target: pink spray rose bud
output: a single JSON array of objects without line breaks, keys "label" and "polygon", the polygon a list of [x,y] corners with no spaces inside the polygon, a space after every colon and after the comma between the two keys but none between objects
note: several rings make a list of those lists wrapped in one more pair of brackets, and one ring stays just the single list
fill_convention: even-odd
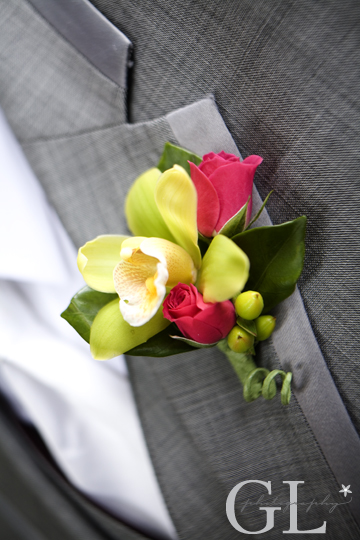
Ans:
[{"label": "pink spray rose bud", "polygon": [[207,344],[214,343],[226,337],[235,324],[236,320],[235,309],[233,303],[229,300],[223,302],[213,303],[205,303],[202,296],[193,284],[188,285],[180,283],[174,287],[166,298],[163,304],[163,314],[165,318],[175,323],[185,337],[200,343]]},{"label": "pink spray rose bud", "polygon": [[203,160],[198,167],[190,161],[191,178],[196,188],[198,197],[198,206],[197,211],[198,229],[203,236],[210,237],[218,233],[228,220],[236,214],[246,203],[250,195],[246,218],[246,227],[250,221],[252,205],[251,197],[254,177],[257,167],[262,161],[261,156],[251,155],[240,162],[239,157],[222,151],[218,154],[210,153],[203,156]]}]

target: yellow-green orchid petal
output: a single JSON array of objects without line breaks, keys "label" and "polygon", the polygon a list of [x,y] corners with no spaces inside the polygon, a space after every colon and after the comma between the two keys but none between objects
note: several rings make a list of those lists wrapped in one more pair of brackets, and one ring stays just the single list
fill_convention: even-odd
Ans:
[{"label": "yellow-green orchid petal", "polygon": [[195,187],[186,171],[178,165],[174,165],[174,167],[164,172],[159,179],[156,185],[155,192],[155,200],[160,212],[163,217],[165,222],[175,239],[175,242],[185,249],[191,256],[196,267],[200,268],[201,256],[197,242],[198,238],[197,225],[197,196]]},{"label": "yellow-green orchid petal", "polygon": [[230,239],[222,235],[217,235],[212,241],[204,257],[198,280],[197,287],[203,294],[205,302],[221,302],[231,298],[243,289],[248,279],[249,275],[250,262],[246,254]]},{"label": "yellow-green orchid petal", "polygon": [[133,348],[145,342],[153,336],[167,327],[171,322],[163,318],[162,307],[148,323],[138,328],[133,328],[124,320],[119,308],[119,300],[115,299],[103,307],[96,316],[93,322],[90,333],[90,348],[92,356],[98,360],[106,360],[124,353]]},{"label": "yellow-green orchid petal", "polygon": [[120,252],[123,241],[127,239],[127,236],[109,235],[102,235],[87,243],[79,249],[77,260],[78,267],[85,281],[89,287],[101,292],[112,293],[116,292],[113,280],[113,270],[120,260]]},{"label": "yellow-green orchid petal", "polygon": [[165,296],[167,287],[171,288],[180,282],[188,284],[194,282],[196,278],[196,271],[191,257],[185,250],[176,244],[160,238],[151,238],[133,237],[123,242],[120,254],[122,259],[114,269],[114,279],[115,289],[120,298],[120,310],[125,320],[133,327],[142,326],[152,318],[158,310]]},{"label": "yellow-green orchid petal", "polygon": [[157,237],[166,239],[170,241],[175,242],[174,238],[166,224],[155,202],[155,189],[157,182],[161,175],[161,171],[156,168],[151,168],[136,179],[128,193],[125,205],[125,213],[129,228],[134,235],[138,236],[145,235],[148,237]]}]

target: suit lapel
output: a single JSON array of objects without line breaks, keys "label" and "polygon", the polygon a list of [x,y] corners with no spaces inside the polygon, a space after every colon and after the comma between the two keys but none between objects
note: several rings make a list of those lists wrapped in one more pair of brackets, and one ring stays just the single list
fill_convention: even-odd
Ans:
[{"label": "suit lapel", "polygon": [[[197,540],[199,529],[210,539],[218,539],[222,533],[229,539],[238,535],[227,520],[224,510],[227,495],[236,483],[250,478],[271,479],[273,486],[273,496],[285,501],[288,496],[287,486],[281,482],[288,478],[300,479],[306,483],[306,496],[316,499],[317,493],[335,493],[337,487],[326,461],[296,399],[286,408],[281,406],[279,399],[268,402],[260,400],[248,405],[243,401],[241,387],[227,361],[218,350],[205,350],[166,359],[128,358],[128,364],[132,382],[152,460],[171,515],[181,538]],[[202,153],[212,150],[237,151],[211,99],[204,100],[149,123],[117,126],[54,140],[33,142],[25,145],[27,155],[44,184],[66,226],[78,244],[100,233],[124,232],[123,202],[126,192],[137,175],[156,163],[166,140],[190,146],[191,150]],[[287,348],[275,347],[271,343],[263,345],[258,358],[260,364],[273,369],[279,368],[288,357]],[[310,515],[300,515],[298,521],[308,528],[315,528],[320,519],[326,520],[326,515],[320,512]],[[243,526],[249,530],[257,530],[258,514],[245,514],[242,518]],[[260,495],[255,489],[238,496],[238,508],[247,498],[254,499]],[[283,512],[277,519],[277,528],[287,529],[289,516]],[[350,539],[353,525],[347,525]],[[295,309],[291,317],[299,317]],[[345,507],[344,516],[349,512]]]},{"label": "suit lapel", "polygon": [[128,69],[131,64],[132,45],[129,39],[113,25],[87,0],[64,0],[60,2],[48,0],[29,0],[33,7],[69,42],[101,73],[121,88],[127,88]]},{"label": "suit lapel", "polygon": [[[216,540],[221,537],[234,538],[239,535],[228,523],[225,513],[225,502],[228,491],[239,481],[254,478],[273,481],[273,495],[286,500],[289,494],[282,482],[288,478],[307,482],[306,499],[338,490],[336,482],[296,399],[286,408],[281,407],[277,399],[269,403],[259,400],[249,405],[244,403],[236,377],[226,360],[216,349],[165,359],[129,358],[128,364],[141,418],[156,472],[172,517],[181,538],[198,540],[200,530],[202,537]],[[181,142],[193,136],[193,126],[184,112],[179,111],[154,121],[135,125],[124,125],[124,109],[117,110],[118,98],[114,84],[75,55],[74,60],[84,76],[91,74],[93,84],[80,90],[67,84],[73,76],[73,71],[64,69],[59,73],[64,85],[52,89],[54,102],[64,107],[57,115],[54,107],[41,112],[35,123],[36,140],[32,140],[31,117],[29,112],[24,128],[16,111],[11,112],[12,123],[23,144],[27,157],[77,246],[98,234],[124,232],[123,200],[127,190],[136,176],[156,163],[165,141]],[[201,153],[211,150],[234,150],[230,136],[207,128],[208,109],[199,104],[200,130],[197,134],[198,147],[192,149]],[[334,539],[346,533],[348,538],[355,538],[357,532],[345,506],[332,529]],[[262,347],[259,360],[262,365],[278,367],[282,361],[271,344]],[[299,516],[299,524],[307,522],[302,528],[314,528],[327,517],[319,511],[313,514]],[[243,527],[254,530],[258,528],[258,513],[241,516]],[[277,529],[267,537],[273,538],[288,527],[288,515],[283,512],[278,518]],[[54,51],[68,46],[51,35],[48,41]],[[239,496],[238,505],[248,497],[255,501],[259,495],[255,489]],[[25,79],[23,102],[30,102],[26,94],[32,81]],[[49,69],[56,74],[62,65],[58,59]],[[35,88],[35,95],[44,95],[40,88]],[[73,98],[82,93],[82,103]],[[95,112],[95,122],[91,112],[91,106]],[[6,91],[11,92],[11,80]],[[79,87],[84,78],[79,76]],[[43,38],[48,30],[43,29]]]}]

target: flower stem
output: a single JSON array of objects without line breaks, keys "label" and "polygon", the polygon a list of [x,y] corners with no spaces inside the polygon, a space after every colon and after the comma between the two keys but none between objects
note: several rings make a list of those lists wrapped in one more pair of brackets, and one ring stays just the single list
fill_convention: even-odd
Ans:
[{"label": "flower stem", "polygon": [[237,353],[231,350],[228,346],[226,340],[221,340],[217,345],[220,350],[226,355],[238,377],[243,386],[244,386],[251,372],[258,368],[256,365],[251,354],[247,353]]},{"label": "flower stem", "polygon": [[264,399],[271,400],[276,394],[276,388],[275,377],[278,376],[282,379],[281,398],[281,404],[286,405],[290,402],[291,396],[291,386],[292,372],[285,373],[283,370],[274,370],[270,372],[268,369],[257,367],[250,352],[244,353],[236,353],[230,349],[225,338],[216,345],[227,357],[239,379],[243,387],[243,391],[244,399],[249,402],[253,401],[262,395]]}]

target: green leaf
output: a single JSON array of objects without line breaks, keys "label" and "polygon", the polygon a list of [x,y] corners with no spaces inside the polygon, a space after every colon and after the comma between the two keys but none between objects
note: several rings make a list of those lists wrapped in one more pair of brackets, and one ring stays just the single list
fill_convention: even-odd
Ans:
[{"label": "green leaf", "polygon": [[144,343],[126,352],[127,355],[136,356],[163,357],[189,352],[195,350],[194,347],[182,341],[173,339],[172,335],[177,332],[177,327],[172,323],[168,328],[157,334]]},{"label": "green leaf", "polygon": [[61,317],[65,319],[79,334],[88,344],[90,341],[90,329],[95,317],[101,308],[118,297],[117,293],[104,293],[96,291],[86,286],[75,294],[66,310],[61,313]]},{"label": "green leaf", "polygon": [[170,337],[173,339],[179,340],[195,348],[210,348],[215,346],[219,342],[215,342],[210,344],[206,344],[200,343],[190,339],[183,337],[184,336],[171,335]]},{"label": "green leaf", "polygon": [[240,317],[238,317],[236,321],[238,325],[239,326],[252,335],[256,338],[257,336],[256,326],[255,321],[251,320],[246,320]]},{"label": "green leaf", "polygon": [[157,167],[162,173],[171,168],[176,164],[182,166],[190,176],[190,167],[188,161],[190,161],[196,165],[200,165],[202,158],[195,154],[190,152],[183,148],[179,147],[168,142],[165,143],[163,153],[157,166]]},{"label": "green leaf", "polygon": [[202,259],[203,258],[209,247],[211,240],[209,239],[204,240],[202,239],[206,237],[200,237],[200,235],[199,234],[198,244],[200,251]]},{"label": "green leaf", "polygon": [[212,238],[210,238],[203,236],[198,230],[198,237],[199,241],[201,241],[207,244],[207,246],[208,248],[208,244],[209,246],[212,240]]},{"label": "green leaf", "polygon": [[219,233],[230,238],[231,238],[237,234],[241,233],[245,227],[247,210],[250,197],[249,198],[245,205],[233,216],[224,224]]},{"label": "green leaf", "polygon": [[244,290],[252,290],[260,292],[264,301],[264,312],[268,311],[280,302],[292,294],[303,267],[305,248],[304,241],[306,225],[306,217],[302,216],[294,220],[280,225],[257,228],[245,231],[231,239],[247,254],[250,260],[250,275]]},{"label": "green leaf", "polygon": [[251,221],[248,226],[247,229],[251,227],[250,226],[256,222],[256,221],[260,216],[270,196],[273,193],[273,189],[267,196],[264,201],[261,207],[257,213]]}]

